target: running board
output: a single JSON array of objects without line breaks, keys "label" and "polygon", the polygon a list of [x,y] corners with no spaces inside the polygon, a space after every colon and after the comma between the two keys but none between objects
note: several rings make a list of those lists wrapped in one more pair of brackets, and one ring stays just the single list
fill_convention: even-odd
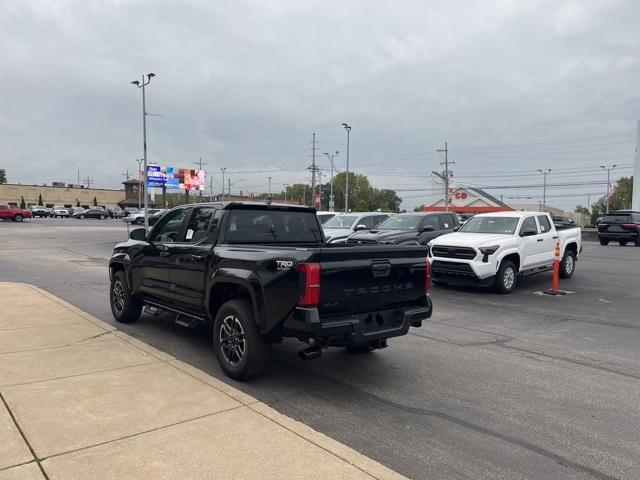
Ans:
[{"label": "running board", "polygon": [[520,277],[521,276],[528,276],[544,272],[551,271],[553,270],[553,266],[542,266],[544,267],[539,267],[519,272]]},{"label": "running board", "polygon": [[[206,322],[206,318],[199,316],[171,307],[147,300],[144,300],[147,308],[151,307],[156,311],[165,311],[170,312],[178,314],[177,315],[175,322],[183,326],[191,328],[197,326],[199,323]],[[159,314],[154,312],[154,316]]]}]

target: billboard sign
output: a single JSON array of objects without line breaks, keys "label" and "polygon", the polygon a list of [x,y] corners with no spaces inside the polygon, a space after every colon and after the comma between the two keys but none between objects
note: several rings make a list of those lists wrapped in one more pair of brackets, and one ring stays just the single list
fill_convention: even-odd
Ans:
[{"label": "billboard sign", "polygon": [[162,167],[158,165],[147,165],[147,174],[148,178],[147,185],[150,188],[160,188],[190,190],[205,190],[205,171],[194,169],[176,169],[172,167]]}]

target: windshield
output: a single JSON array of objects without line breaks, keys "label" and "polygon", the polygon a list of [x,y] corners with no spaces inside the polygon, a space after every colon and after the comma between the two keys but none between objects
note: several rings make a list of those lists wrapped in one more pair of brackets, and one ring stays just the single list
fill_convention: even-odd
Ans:
[{"label": "windshield", "polygon": [[419,215],[395,215],[390,217],[375,228],[381,230],[416,230],[423,216]]},{"label": "windshield", "polygon": [[332,218],[325,223],[324,222],[323,228],[341,228],[346,229],[351,228],[356,221],[359,217],[356,215],[337,215]]},{"label": "windshield", "polygon": [[514,234],[519,220],[519,217],[474,217],[466,222],[460,229],[459,232],[472,233],[505,234]]},{"label": "windshield", "polygon": [[313,212],[301,211],[253,210],[238,209],[231,211],[228,226],[227,239],[228,243],[318,243],[323,241],[316,216]]}]

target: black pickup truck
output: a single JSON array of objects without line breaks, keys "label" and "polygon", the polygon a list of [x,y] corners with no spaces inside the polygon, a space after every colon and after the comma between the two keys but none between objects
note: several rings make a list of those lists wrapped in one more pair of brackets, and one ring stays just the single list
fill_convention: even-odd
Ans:
[{"label": "black pickup truck", "polygon": [[298,353],[302,359],[317,358],[327,346],[345,347],[351,352],[362,352],[386,347],[388,338],[406,334],[410,326],[417,327],[432,314],[432,305],[428,292],[430,285],[430,269],[425,248],[417,246],[365,246],[325,243],[321,227],[312,208],[296,206],[230,202],[184,205],[168,211],[146,235],[144,228],[132,230],[129,241],[116,245],[109,263],[111,308],[116,321],[136,322],[144,305],[176,313],[180,324],[195,325],[204,322],[211,325],[215,353],[223,369],[232,378],[245,379],[258,375],[268,364],[274,344],[286,337],[297,338],[309,345]]}]

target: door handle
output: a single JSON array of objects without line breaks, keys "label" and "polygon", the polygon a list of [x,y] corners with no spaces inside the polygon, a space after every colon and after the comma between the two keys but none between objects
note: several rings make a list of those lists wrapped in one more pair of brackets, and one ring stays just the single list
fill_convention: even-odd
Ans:
[{"label": "door handle", "polygon": [[204,259],[204,256],[200,255],[197,255],[193,254],[189,256],[191,257],[190,258],[195,261],[200,261]]},{"label": "door handle", "polygon": [[536,240],[538,241],[536,242],[543,242],[544,239],[540,238]]},{"label": "door handle", "polygon": [[552,237],[554,240],[560,238],[558,236],[554,236]]},{"label": "door handle", "polygon": [[160,251],[159,255],[162,257],[169,257],[170,255],[171,254],[167,251]]}]

